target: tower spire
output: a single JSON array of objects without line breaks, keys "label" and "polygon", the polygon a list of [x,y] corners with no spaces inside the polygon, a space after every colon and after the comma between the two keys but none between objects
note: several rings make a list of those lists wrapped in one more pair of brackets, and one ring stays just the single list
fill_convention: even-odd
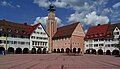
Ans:
[{"label": "tower spire", "polygon": [[55,11],[54,5],[55,4],[51,3],[48,10],[49,11],[48,15],[48,19],[46,21],[46,32],[48,33],[49,37],[49,51],[51,51],[52,53],[53,49],[53,42],[52,38],[56,32],[57,30],[57,21],[55,19],[55,15],[54,11]]},{"label": "tower spire", "polygon": [[54,12],[55,11],[55,7],[53,3],[51,3],[48,10],[50,12]]}]

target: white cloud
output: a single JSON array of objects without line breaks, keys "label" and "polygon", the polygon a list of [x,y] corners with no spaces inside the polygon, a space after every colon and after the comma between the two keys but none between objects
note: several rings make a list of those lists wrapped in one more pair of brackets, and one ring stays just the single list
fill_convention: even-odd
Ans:
[{"label": "white cloud", "polygon": [[55,16],[55,20],[57,20],[57,22],[60,26],[62,21],[60,18],[56,17]]},{"label": "white cloud", "polygon": [[[106,4],[110,1],[108,0],[54,0],[53,5],[54,3],[56,7],[63,8],[70,8],[71,10],[71,8],[76,12],[69,15],[71,16],[67,17],[69,23],[70,22],[74,21],[79,21],[84,25],[92,24],[95,25],[99,23],[105,23],[109,22],[110,19],[110,22],[117,21],[119,21],[120,16],[119,14],[120,12],[118,8],[120,7],[120,2],[117,3],[113,5],[113,8],[107,7]],[[34,3],[38,4],[40,8],[41,7],[48,7],[50,3],[50,1],[48,0],[34,0]],[[92,17],[93,15],[94,12],[94,17]],[[91,19],[93,20],[90,20]]]},{"label": "white cloud", "polygon": [[42,23],[41,20],[40,16],[39,18],[38,16],[34,22],[34,24],[41,23]]},{"label": "white cloud", "polygon": [[66,8],[67,7],[67,3],[59,1],[60,0],[56,0],[54,3],[55,6],[61,8]]},{"label": "white cloud", "polygon": [[5,1],[0,1],[0,6],[7,7],[16,8],[14,7],[19,8],[22,6],[18,5],[14,5],[11,1],[7,1],[3,0]]},{"label": "white cloud", "polygon": [[74,12],[76,13],[71,14],[69,18],[68,17],[68,22],[79,22],[82,16],[83,15],[78,13],[78,12]]},{"label": "white cloud", "polygon": [[[105,6],[108,2],[110,0],[56,0],[52,3],[57,7],[64,8],[72,8],[76,11],[82,12],[83,11],[96,11],[97,13],[97,11],[100,12],[102,11]],[[34,0],[33,4],[34,3],[35,3],[39,5],[39,7],[45,7],[45,8],[49,6],[50,5],[50,1],[48,0]]]},{"label": "white cloud", "polygon": [[[78,7],[82,6],[84,1],[82,0],[56,0],[52,3],[57,7],[61,8],[72,7],[77,7],[80,6]],[[49,6],[50,5],[50,1],[48,0],[34,0],[33,4],[34,3],[35,3],[39,5],[39,7],[45,7],[45,8]]]},{"label": "white cloud", "polygon": [[[44,25],[46,24],[46,19],[47,21],[48,17],[37,17],[35,21],[34,20],[34,24],[41,23]],[[56,17],[54,18],[56,19],[59,26],[60,26],[64,25],[60,22],[62,22],[60,18]]]},{"label": "white cloud", "polygon": [[45,8],[49,6],[50,5],[50,1],[46,0],[34,0],[33,4],[34,3],[35,3],[39,5],[39,7],[45,7]]},{"label": "white cloud", "polygon": [[11,3],[12,2],[1,1],[0,4],[2,6],[9,7],[13,7]]},{"label": "white cloud", "polygon": [[120,2],[117,3],[112,6],[113,8],[117,8],[120,7]]},{"label": "white cloud", "polygon": [[16,5],[16,7],[20,8],[21,6],[20,5]]},{"label": "white cloud", "polygon": [[98,16],[94,10],[93,12],[88,14],[81,12],[83,13],[74,12],[76,13],[71,14],[69,18],[68,17],[68,22],[81,22],[83,26],[84,25],[91,25],[104,24],[109,22],[109,18],[106,16]]},{"label": "white cloud", "polygon": [[113,10],[110,8],[107,8],[103,9],[103,10],[101,14],[102,15],[109,15],[107,14],[112,13]]},{"label": "white cloud", "polygon": [[118,22],[120,22],[120,12],[119,8],[115,8],[111,10],[113,11],[109,14],[110,16],[111,22],[115,22],[113,23]]},{"label": "white cloud", "polygon": [[106,8],[105,6],[108,2],[108,0],[91,0],[90,2],[87,0],[88,1],[82,0],[85,2],[82,2],[82,5],[71,6],[74,8],[75,12],[75,13],[72,14],[68,17],[68,21],[71,22],[79,21],[80,22],[84,25],[82,26],[89,25],[96,25],[100,23],[100,24],[104,24],[109,22],[109,19],[106,14],[110,13],[111,12],[113,11],[109,8]]},{"label": "white cloud", "polygon": [[91,25],[104,24],[108,23],[109,22],[109,18],[106,16],[98,16],[94,10],[93,12],[85,16],[87,17],[84,19],[87,24]]}]

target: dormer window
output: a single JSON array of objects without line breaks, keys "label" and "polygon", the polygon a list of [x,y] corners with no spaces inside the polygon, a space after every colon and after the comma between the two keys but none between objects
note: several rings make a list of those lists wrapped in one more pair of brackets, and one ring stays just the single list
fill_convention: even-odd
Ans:
[{"label": "dormer window", "polygon": [[90,38],[88,36],[85,38]]},{"label": "dormer window", "polygon": [[8,31],[9,32],[13,31],[9,28],[7,29]]},{"label": "dormer window", "polygon": [[3,29],[4,28],[0,27],[0,31],[3,31]]},{"label": "dormer window", "polygon": [[87,35],[87,38],[89,38],[89,35]]},{"label": "dormer window", "polygon": [[95,34],[95,38],[96,37],[99,35]]},{"label": "dormer window", "polygon": [[17,33],[20,31],[16,30],[16,34]]},{"label": "dormer window", "polygon": [[92,33],[91,37],[95,36],[93,35]]},{"label": "dormer window", "polygon": [[9,32],[13,31],[11,30],[10,28]]},{"label": "dormer window", "polygon": [[101,33],[100,36],[103,36],[103,33]]},{"label": "dormer window", "polygon": [[110,36],[108,33],[107,36]]},{"label": "dormer window", "polygon": [[25,32],[26,31],[22,30],[22,33],[25,34]]}]

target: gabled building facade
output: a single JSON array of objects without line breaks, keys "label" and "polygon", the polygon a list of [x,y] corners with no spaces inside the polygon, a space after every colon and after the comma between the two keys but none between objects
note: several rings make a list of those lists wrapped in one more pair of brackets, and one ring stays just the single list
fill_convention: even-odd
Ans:
[{"label": "gabled building facade", "polygon": [[98,54],[104,54],[108,55],[112,54],[115,55],[113,54],[118,54],[118,52],[119,52],[117,47],[115,46],[119,43],[120,39],[119,41],[120,37],[120,29],[119,31],[120,27],[120,24],[119,23],[117,24],[109,24],[94,26],[89,28],[86,34],[85,39],[85,44],[84,42],[85,46],[84,44],[85,50],[83,50],[87,53]]},{"label": "gabled building facade", "polygon": [[[41,42],[43,42],[42,45],[43,43],[42,47],[40,47],[39,51],[40,50],[41,52],[41,48],[46,48],[45,49],[46,52],[48,49],[48,34],[47,36],[45,30],[44,32],[43,26],[39,23],[32,26],[30,25],[28,25],[25,23],[26,24],[16,23],[4,20],[0,20],[0,48],[1,52],[3,50],[5,50],[9,53],[18,53],[16,54],[25,53],[29,53],[33,51],[35,51],[32,53],[36,53],[38,49],[39,46],[41,46],[40,41]],[[45,34],[45,35],[41,35],[41,34]],[[35,44],[35,45],[32,44],[36,43]],[[35,40],[34,38],[35,36]],[[32,50],[33,49],[35,50]]]},{"label": "gabled building facade", "polygon": [[[30,50],[35,50],[35,48],[38,53],[42,53],[43,50],[44,52],[47,51],[48,53],[49,46],[49,42],[48,44],[49,37],[48,39],[49,36],[48,35],[41,24],[37,24],[37,28],[36,26],[33,32],[30,36]],[[33,51],[33,53],[34,53],[34,52]]]},{"label": "gabled building facade", "polygon": [[80,52],[80,49],[83,53],[84,45],[83,46],[84,42],[84,38],[85,34],[84,35],[83,29],[80,23],[78,22],[76,23],[75,23],[68,25],[58,28],[56,33],[53,37],[52,40],[53,38],[53,46],[54,52],[61,53],[73,52],[74,53]]}]

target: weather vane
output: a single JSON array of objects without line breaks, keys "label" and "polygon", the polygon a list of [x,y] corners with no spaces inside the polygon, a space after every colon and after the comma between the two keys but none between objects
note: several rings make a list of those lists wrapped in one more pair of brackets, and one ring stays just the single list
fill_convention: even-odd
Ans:
[{"label": "weather vane", "polygon": [[55,7],[53,3],[54,2],[52,2],[49,0],[51,3],[50,3],[48,11],[53,12],[55,11],[55,8],[53,7]]}]

